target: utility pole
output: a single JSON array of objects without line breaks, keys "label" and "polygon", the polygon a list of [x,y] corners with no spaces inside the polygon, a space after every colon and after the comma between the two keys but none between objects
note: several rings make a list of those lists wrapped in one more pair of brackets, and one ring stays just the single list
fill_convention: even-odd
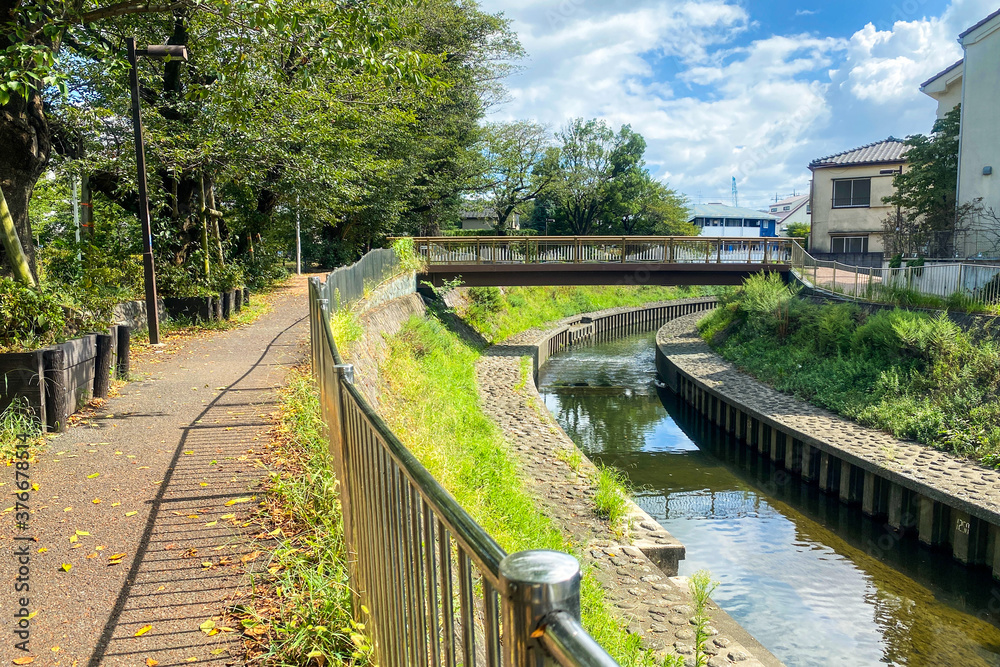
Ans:
[{"label": "utility pole", "polygon": [[82,262],[82,255],[80,247],[81,236],[80,223],[81,225],[78,195],[78,187],[77,176],[71,176],[72,188],[72,199],[73,213],[75,232],[75,239],[77,246],[77,261]]}]

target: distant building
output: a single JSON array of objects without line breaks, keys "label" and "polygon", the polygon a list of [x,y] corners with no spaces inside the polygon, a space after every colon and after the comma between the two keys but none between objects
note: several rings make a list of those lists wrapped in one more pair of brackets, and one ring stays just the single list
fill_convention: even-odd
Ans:
[{"label": "distant building", "polygon": [[882,200],[894,193],[893,176],[905,168],[905,154],[907,147],[902,140],[891,138],[814,160],[808,165],[813,175],[811,190],[811,228],[810,251],[818,257],[864,265],[880,266],[883,258],[882,222],[893,209]]},{"label": "distant building", "polygon": [[[497,215],[494,209],[490,208],[485,208],[477,210],[460,210],[461,229],[466,230],[494,230],[497,223]],[[517,230],[520,230],[520,215],[516,212],[509,215],[508,220],[508,228]]]},{"label": "distant building", "polygon": [[794,223],[811,224],[811,211],[809,195],[801,195],[784,199],[769,205],[769,212],[773,215],[778,216],[776,231],[778,236],[784,236],[787,226]]},{"label": "distant building", "polygon": [[[938,102],[937,117],[941,118],[958,105],[962,104],[959,149],[958,189],[957,197],[960,204],[981,200],[983,207],[1000,213],[1000,142],[997,119],[1000,106],[1000,9],[964,32],[958,37],[964,51],[964,58],[923,83],[920,90]],[[994,254],[1000,238],[1000,231],[993,226],[981,227],[982,221],[956,239],[956,253],[962,256],[972,256],[985,252]]]},{"label": "distant building", "polygon": [[701,236],[720,237],[776,237],[776,227],[778,216],[746,208],[730,206],[719,203],[693,205],[689,213],[689,222],[699,227]]}]

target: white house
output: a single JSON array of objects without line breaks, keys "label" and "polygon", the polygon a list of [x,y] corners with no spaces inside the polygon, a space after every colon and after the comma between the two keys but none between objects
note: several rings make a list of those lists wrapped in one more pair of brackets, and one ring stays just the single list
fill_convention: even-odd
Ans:
[{"label": "white house", "polygon": [[[964,51],[963,59],[924,82],[920,90],[938,102],[937,114],[939,119],[961,103],[961,120],[957,198],[960,203],[968,203],[980,199],[984,208],[1000,214],[1000,133],[997,122],[1000,117],[1000,9],[962,33],[958,40]],[[967,256],[995,250],[1000,238],[1000,232],[991,220],[988,227],[981,220],[972,230],[956,239],[959,253]]]},{"label": "white house", "polygon": [[689,222],[699,227],[701,236],[718,237],[748,237],[755,238],[776,236],[776,225],[778,216],[746,208],[729,206],[719,203],[693,205],[689,212]]},{"label": "white house", "polygon": [[[461,224],[461,229],[466,230],[494,230],[497,222],[497,215],[494,209],[490,208],[484,208],[476,210],[463,210],[459,213]],[[508,217],[508,228],[516,230],[520,230],[520,215],[515,212]]]},{"label": "white house", "polygon": [[778,236],[784,236],[788,225],[796,223],[811,225],[811,212],[810,199],[808,195],[798,195],[777,201],[769,206],[769,213],[778,217],[776,232]]}]

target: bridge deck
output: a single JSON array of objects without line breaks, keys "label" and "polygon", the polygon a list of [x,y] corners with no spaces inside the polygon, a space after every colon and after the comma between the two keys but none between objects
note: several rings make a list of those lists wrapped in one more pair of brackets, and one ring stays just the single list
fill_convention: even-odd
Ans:
[{"label": "bridge deck", "polygon": [[681,237],[423,237],[414,239],[415,248],[426,262],[426,269],[421,278],[437,286],[461,276],[462,282],[468,286],[653,284],[657,285],[738,284],[747,276],[762,271],[786,273],[790,270],[795,241],[787,238],[761,238],[757,239]]}]

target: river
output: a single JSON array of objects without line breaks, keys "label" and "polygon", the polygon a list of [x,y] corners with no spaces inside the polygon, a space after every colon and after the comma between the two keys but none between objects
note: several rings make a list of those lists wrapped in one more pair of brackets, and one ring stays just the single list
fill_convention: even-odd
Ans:
[{"label": "river", "polygon": [[687,556],[681,563],[681,575],[706,568],[720,584],[713,599],[788,666],[823,665],[1000,666],[1000,587],[988,570],[962,567],[948,555],[921,547],[914,538],[898,536],[883,524],[826,496],[723,435],[664,390],[655,388],[653,332],[570,350],[553,356],[540,372],[539,388],[547,407],[578,446],[596,462],[619,469],[630,479],[634,500],[686,546]]}]

